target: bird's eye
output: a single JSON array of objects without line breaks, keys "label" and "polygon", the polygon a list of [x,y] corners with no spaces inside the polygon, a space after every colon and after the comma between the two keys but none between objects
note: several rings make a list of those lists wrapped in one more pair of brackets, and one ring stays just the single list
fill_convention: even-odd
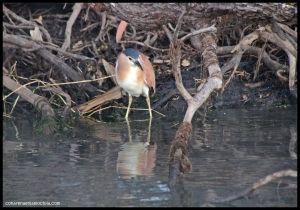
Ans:
[{"label": "bird's eye", "polygon": [[130,61],[133,61],[133,58],[129,56],[130,57],[128,57]]}]

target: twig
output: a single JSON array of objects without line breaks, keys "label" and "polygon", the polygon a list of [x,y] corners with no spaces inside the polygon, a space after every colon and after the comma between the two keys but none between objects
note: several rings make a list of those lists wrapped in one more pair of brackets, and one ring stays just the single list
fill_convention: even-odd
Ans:
[{"label": "twig", "polygon": [[229,78],[224,85],[222,89],[222,93],[224,91],[227,85],[228,85],[236,71],[241,59],[243,54],[246,50],[250,48],[252,42],[257,39],[259,38],[259,34],[260,32],[265,30],[265,28],[264,27],[260,27],[260,28],[253,32],[254,33],[249,34],[241,39],[239,43],[231,50],[231,53],[236,52],[235,56],[232,58],[230,62],[234,61],[234,69],[231,74]]},{"label": "twig", "polygon": [[107,16],[107,12],[105,11],[101,13],[101,28],[98,35],[95,40],[95,41],[99,41],[99,38],[101,41],[105,41],[103,39],[103,33],[105,28]]},{"label": "twig", "polygon": [[154,33],[153,37],[150,39],[149,44],[150,45],[154,44],[154,43],[157,39],[158,38],[158,34],[156,33]]},{"label": "twig", "polygon": [[32,29],[30,30],[34,29],[34,26],[32,25],[12,25],[8,23],[3,22],[3,26],[8,28],[17,29]]},{"label": "twig", "polygon": [[186,89],[183,84],[182,79],[180,67],[181,57],[181,49],[180,44],[176,42],[177,40],[177,38],[174,44],[172,41],[170,48],[170,55],[172,67],[172,71],[175,78],[177,88],[182,97],[184,98],[186,102],[193,101],[193,97],[190,94]]},{"label": "twig", "polygon": [[261,86],[266,83],[261,81],[260,82],[252,83],[244,83],[244,86],[247,87],[252,88],[256,88]]},{"label": "twig", "polygon": [[297,177],[297,171],[293,170],[282,170],[269,175],[261,179],[260,179],[256,182],[253,185],[242,192],[237,194],[238,195],[233,195],[228,197],[222,198],[217,198],[210,202],[217,203],[221,203],[228,202],[244,197],[248,194],[252,192],[260,187],[265,185],[272,181],[273,181],[279,178],[288,176],[293,177]]},{"label": "twig", "polygon": [[[48,45],[42,45],[39,43],[35,41],[31,42],[28,39],[28,42],[23,44],[24,45],[20,44],[23,42],[13,42],[11,43],[18,44],[18,46],[23,47],[23,48],[27,46],[30,47],[28,46],[32,47],[27,49],[28,48],[26,48],[22,50],[32,51],[36,50],[41,49],[44,47],[45,47],[52,50],[59,52],[66,55],[70,57],[73,57],[77,59],[85,61],[86,60],[91,60],[96,62],[94,58],[90,58],[85,56],[75,54],[63,51],[63,50],[54,46],[50,46],[53,45],[54,44],[47,42],[43,42]],[[5,41],[11,41],[7,39],[6,39]],[[24,39],[23,41],[25,42]],[[49,45],[50,43],[51,45]]]},{"label": "twig", "polygon": [[259,72],[261,62],[263,53],[264,53],[266,46],[266,44],[268,40],[266,39],[264,44],[258,57],[257,64],[256,62],[256,67],[254,71],[253,81],[255,81]]},{"label": "twig", "polygon": [[131,25],[129,25],[132,29],[133,31],[133,35],[132,33],[131,39],[134,39],[136,36],[136,32],[137,34],[135,27]]},{"label": "twig", "polygon": [[150,49],[156,50],[161,52],[165,52],[169,50],[167,49],[162,49],[156,48],[144,43],[137,41],[120,41],[120,43],[132,43],[147,47],[152,48]]},{"label": "twig", "polygon": [[173,37],[177,39],[178,37],[179,30],[181,29],[181,25],[182,23],[183,17],[186,13],[186,8],[184,8],[180,16],[179,16],[175,30],[173,34]]},{"label": "twig", "polygon": [[94,28],[100,24],[96,22],[96,23],[91,24],[80,30],[80,32],[82,32],[86,31],[91,28],[93,29]]},{"label": "twig", "polygon": [[274,23],[281,27],[281,29],[282,29],[286,32],[293,36],[293,37],[297,39],[297,31],[292,30],[292,29],[285,25],[281,23],[276,22]]},{"label": "twig", "polygon": [[289,63],[289,88],[291,92],[293,92],[295,83],[296,67],[296,61],[297,63],[296,57],[291,54],[290,52],[286,51],[287,55],[288,53]]},{"label": "twig", "polygon": [[89,80],[85,80],[70,82],[58,83],[46,85],[44,87],[52,86],[57,85],[67,85],[74,84],[85,83],[101,80],[105,79],[116,76],[114,75],[110,75],[112,76],[107,76],[95,79]]},{"label": "twig", "polygon": [[234,68],[234,69],[231,74],[229,78],[226,82],[222,88],[222,92],[223,92],[231,80],[236,71],[238,67],[243,54],[243,52],[238,52],[236,56],[235,63],[236,61]]},{"label": "twig", "polygon": [[97,61],[93,58],[91,58],[84,56],[80,55],[71,53],[69,52],[64,51],[60,48],[54,47],[55,46],[45,45],[46,48],[59,52],[67,56],[72,57],[76,59],[82,60],[83,61],[87,60],[91,60],[95,62]]},{"label": "twig", "polygon": [[[83,76],[61,60],[61,59],[57,57],[50,52],[46,49],[39,49],[41,46],[32,41],[24,39],[18,36],[14,35],[6,34],[4,32],[3,37],[4,42],[6,42],[14,44],[23,48],[38,48],[37,53],[41,56],[46,60],[56,66],[61,72],[66,74],[68,77],[74,81],[79,81],[83,79]],[[90,92],[96,92],[97,90],[95,87],[90,84],[87,84],[83,85],[83,88]]]},{"label": "twig", "polygon": [[174,33],[175,29],[172,25],[173,24],[169,23],[167,24],[170,29],[171,29]]},{"label": "twig", "polygon": [[54,110],[53,110],[48,101],[46,98],[33,93],[31,90],[25,87],[27,85],[29,85],[29,83],[22,85],[18,84],[16,81],[12,80],[9,76],[5,75],[3,75],[3,85],[7,88],[13,92],[9,94],[2,99],[4,100],[10,95],[13,93],[17,93],[19,95],[28,102],[32,104],[34,106],[39,110],[41,111],[44,116],[53,117],[55,116]]},{"label": "twig", "polygon": [[181,53],[181,48],[180,41],[176,38],[178,38],[178,34],[175,33],[176,31],[178,32],[180,28],[182,19],[186,11],[184,10],[179,17],[174,34],[172,35],[168,28],[164,25],[163,24],[163,28],[169,39],[170,43],[170,47],[169,54],[172,67],[172,71],[175,78],[177,88],[182,97],[188,102],[193,100],[192,96],[190,94],[185,88],[182,82],[181,69],[180,71]]},{"label": "twig", "polygon": [[68,115],[67,114],[67,113],[71,107],[71,103],[72,101],[70,95],[62,90],[58,85],[55,84],[57,84],[54,80],[50,78],[51,82],[53,83],[53,87],[50,87],[43,90],[47,90],[53,92],[53,93],[61,95],[65,97],[66,99],[66,103],[62,98],[62,100],[65,104],[66,106],[64,110],[64,116]]},{"label": "twig", "polygon": [[43,33],[46,37],[47,41],[51,43],[52,41],[51,37],[49,33],[44,27],[37,24],[33,22],[27,20],[19,16],[13,12],[3,5],[3,12],[6,14],[8,14],[18,21],[31,26],[35,27],[39,27],[39,28]]},{"label": "twig", "polygon": [[197,35],[201,33],[210,32],[215,32],[217,31],[217,27],[216,29],[215,25],[213,25],[211,26],[206,28],[202,28],[198,30],[192,32],[188,34],[181,38],[180,39],[182,42],[191,37]]},{"label": "twig", "polygon": [[172,40],[173,42],[173,37],[171,33],[168,28],[164,25],[162,26],[171,44]]},{"label": "twig", "polygon": [[[285,51],[286,53],[289,52],[294,56],[297,57],[297,49],[286,39],[287,40],[282,40],[276,33],[270,32],[262,31],[258,34],[264,39],[268,39],[268,40],[276,45]],[[270,28],[269,30],[271,30]]]},{"label": "twig", "polygon": [[65,40],[61,48],[65,51],[66,49],[70,48],[71,39],[72,27],[78,16],[83,6],[83,3],[75,3],[75,5],[73,7],[73,11],[68,21],[67,20],[67,24],[65,32]]},{"label": "twig", "polygon": [[3,101],[7,99],[9,96],[23,88],[24,88],[29,85],[35,83],[39,82],[37,81],[34,81],[27,83],[23,85],[18,85],[18,87],[12,91],[12,92],[7,95],[3,97]]},{"label": "twig", "polygon": [[149,45],[150,38],[150,34],[148,32],[146,40],[144,42],[145,44]]},{"label": "twig", "polygon": [[280,69],[276,71],[276,75],[280,80],[284,82],[288,82],[290,80],[288,78],[282,75],[283,72],[287,72],[282,69]]},{"label": "twig", "polygon": [[18,95],[14,102],[13,106],[9,114],[10,116],[13,112],[13,110],[14,110],[18,100],[19,100],[20,96]]}]

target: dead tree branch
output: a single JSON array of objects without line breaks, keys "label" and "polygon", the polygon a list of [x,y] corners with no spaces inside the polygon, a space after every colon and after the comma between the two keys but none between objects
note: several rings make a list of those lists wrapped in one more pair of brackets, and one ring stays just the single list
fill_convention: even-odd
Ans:
[{"label": "dead tree branch", "polygon": [[22,23],[26,26],[37,27],[42,31],[46,38],[49,43],[52,43],[52,40],[50,35],[48,31],[42,26],[41,26],[34,22],[29,21],[19,16],[12,11],[8,9],[4,4],[3,7],[3,13],[8,15],[12,17],[16,20]]},{"label": "dead tree branch", "polygon": [[[43,48],[44,47],[40,45],[33,41],[28,40],[20,37],[20,36],[3,33],[3,42],[6,43],[10,44],[22,49],[23,50],[31,50],[36,51],[37,54],[41,56],[46,60],[56,66],[60,71],[68,76],[71,80],[75,81],[79,81],[84,80],[83,76],[81,76],[81,75],[66,64],[60,59],[47,50]],[[80,84],[81,87],[85,89],[91,93],[93,93],[97,91],[95,87],[90,84]]]},{"label": "dead tree branch", "polygon": [[[216,54],[216,38],[212,33],[208,34],[204,34],[201,41],[199,35],[191,36],[192,42],[196,43],[195,46],[204,48],[202,55],[204,62],[204,66],[208,71],[210,76],[207,81],[199,91],[198,90],[193,98],[184,86],[182,81],[180,65],[181,63],[181,41],[178,37],[178,32],[186,10],[183,8],[173,35],[171,33],[166,26],[162,26],[170,41],[170,49],[169,54],[172,66],[172,71],[176,81],[176,86],[179,92],[188,104],[188,107],[183,122],[178,129],[170,149],[169,160],[169,183],[172,185],[176,183],[176,179],[180,173],[184,173],[190,171],[192,166],[187,155],[187,147],[189,138],[192,130],[192,126],[191,122],[195,112],[207,99],[214,90],[222,88],[222,77],[221,70],[218,64],[218,60]],[[210,30],[204,29],[201,31],[212,31],[216,29],[212,28]]]},{"label": "dead tree branch", "polygon": [[67,23],[66,29],[65,32],[65,40],[61,48],[63,49],[61,50],[68,50],[66,49],[70,48],[71,40],[72,27],[78,16],[83,6],[83,3],[76,3],[73,7],[73,11]]},{"label": "dead tree branch", "polygon": [[[3,85],[10,90],[13,91],[22,97],[22,98],[30,103],[40,111],[45,116],[54,118],[55,116],[54,112],[51,106],[48,102],[46,98],[43,97],[33,93],[30,89],[26,88],[26,87],[19,84],[15,81],[11,79],[8,75],[4,73],[3,76]],[[4,70],[3,70],[4,72],[6,71]]]},{"label": "dead tree branch", "polygon": [[282,170],[269,175],[261,179],[260,179],[256,182],[250,187],[238,194],[223,198],[216,198],[212,201],[210,202],[217,203],[221,203],[228,202],[244,197],[250,193],[263,186],[279,178],[284,177],[290,176],[291,177],[297,177],[297,171],[293,170]]}]

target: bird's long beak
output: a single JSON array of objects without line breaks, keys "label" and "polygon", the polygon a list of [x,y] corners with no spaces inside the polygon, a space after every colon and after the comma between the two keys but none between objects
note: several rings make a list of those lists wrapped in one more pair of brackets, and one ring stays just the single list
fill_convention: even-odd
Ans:
[{"label": "bird's long beak", "polygon": [[141,68],[141,70],[144,70],[139,60],[140,59],[138,59],[134,61],[135,64]]}]

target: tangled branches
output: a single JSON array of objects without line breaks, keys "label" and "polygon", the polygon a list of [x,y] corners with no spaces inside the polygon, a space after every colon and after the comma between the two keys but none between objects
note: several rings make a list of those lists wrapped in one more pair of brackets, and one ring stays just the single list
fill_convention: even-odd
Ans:
[{"label": "tangled branches", "polygon": [[[65,110],[66,102],[60,97],[69,95],[72,108],[86,102],[96,95],[108,92],[104,101],[108,103],[112,100],[120,98],[120,92],[111,91],[115,84],[113,80],[113,71],[107,70],[105,62],[113,65],[119,51],[125,47],[137,47],[150,57],[155,67],[156,75],[160,78],[175,72],[176,85],[181,95],[190,103],[203,104],[215,88],[203,84],[198,89],[199,94],[193,96],[184,87],[180,88],[180,72],[184,69],[194,68],[201,65],[197,58],[201,51],[204,67],[210,76],[202,79],[221,79],[224,90],[239,69],[241,60],[249,58],[253,56],[257,58],[256,68],[248,74],[252,74],[252,82],[260,82],[263,73],[262,65],[268,67],[274,76],[289,87],[291,93],[296,96],[297,82],[296,78],[297,36],[295,18],[295,11],[292,5],[281,7],[277,4],[231,4],[226,7],[215,4],[139,4],[140,11],[133,10],[137,4],[52,4],[52,8],[46,10],[47,5],[41,5],[35,9],[32,4],[3,4],[3,33],[4,59],[3,66],[7,69],[8,77],[21,85],[27,84],[27,88],[39,95],[49,99],[50,104],[57,106]],[[114,38],[116,29],[121,19],[128,21],[129,25],[120,44],[116,43]],[[48,86],[62,83],[60,95]],[[16,103],[16,97],[4,97],[7,105]],[[144,11],[140,19],[135,22],[132,15]],[[139,27],[146,17],[149,21],[144,28]],[[180,47],[180,52],[175,60],[171,52],[176,53]],[[191,121],[193,114],[185,116],[185,121]],[[198,105],[186,113],[192,113],[202,105]],[[214,69],[221,69],[216,75],[211,68],[215,65]],[[172,45],[174,36],[179,44]],[[230,11],[235,11],[236,16],[230,15]],[[157,102],[161,105],[160,100],[166,101],[163,97]],[[4,94],[10,94],[7,88]],[[22,97],[23,92],[17,92]],[[104,104],[97,104],[98,108]],[[170,64],[173,70],[170,72]],[[252,25],[248,24],[251,19]]]}]

